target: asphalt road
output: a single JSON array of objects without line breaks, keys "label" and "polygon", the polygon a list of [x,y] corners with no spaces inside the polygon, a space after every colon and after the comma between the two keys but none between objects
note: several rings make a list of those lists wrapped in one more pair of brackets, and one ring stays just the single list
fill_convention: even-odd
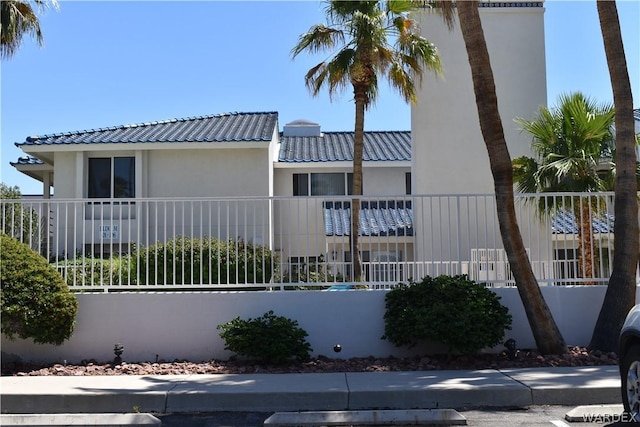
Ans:
[{"label": "asphalt road", "polygon": [[[573,407],[561,406],[538,406],[529,408],[496,410],[497,409],[459,411],[467,420],[467,425],[473,427],[601,427],[628,426],[629,424],[616,419],[596,419],[579,423],[565,421],[565,414],[570,411]],[[248,412],[218,412],[205,414],[172,414],[156,416],[161,419],[163,427],[262,427],[264,422],[272,413]]]}]

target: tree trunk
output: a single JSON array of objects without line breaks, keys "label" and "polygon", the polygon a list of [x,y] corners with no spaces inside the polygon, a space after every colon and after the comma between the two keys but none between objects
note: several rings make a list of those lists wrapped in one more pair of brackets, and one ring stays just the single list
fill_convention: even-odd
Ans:
[{"label": "tree trunk", "polygon": [[616,351],[618,346],[618,336],[627,313],[636,301],[635,271],[638,266],[639,250],[638,204],[637,197],[636,162],[632,93],[621,33],[616,3],[610,0],[597,0],[597,6],[614,98],[616,133],[616,157],[614,247],[613,270],[589,347],[606,351]]},{"label": "tree trunk", "polygon": [[358,282],[362,280],[362,270],[360,254],[359,235],[360,209],[360,199],[358,196],[362,196],[362,184],[363,180],[362,173],[362,169],[364,145],[364,122],[366,99],[366,88],[360,88],[356,86],[354,88],[355,108],[356,106],[353,158],[353,196],[351,204],[351,220],[350,247],[353,270],[353,277],[354,281]]},{"label": "tree trunk", "polygon": [[[597,252],[594,247],[591,205],[589,199],[582,199],[578,198],[576,205],[574,207],[574,214],[578,230],[578,245],[579,250],[578,261],[578,273],[580,278],[592,279],[594,277],[595,267],[597,264]],[[585,281],[583,285],[595,285],[595,281]]]},{"label": "tree trunk", "polygon": [[457,1],[460,24],[469,60],[477,105],[480,125],[489,157],[491,170],[494,180],[498,221],[503,243],[530,326],[539,351],[544,354],[561,354],[566,352],[566,345],[562,336],[543,297],[540,288],[534,275],[523,243],[516,217],[514,203],[512,166],[499,113],[495,85],[488,52],[479,14],[477,1]]}]

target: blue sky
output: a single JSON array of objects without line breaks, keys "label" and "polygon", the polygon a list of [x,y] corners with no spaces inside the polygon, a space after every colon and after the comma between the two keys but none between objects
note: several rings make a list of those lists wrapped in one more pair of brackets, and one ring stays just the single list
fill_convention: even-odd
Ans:
[{"label": "blue sky", "polygon": [[[324,22],[323,5],[316,1],[302,1],[181,1],[62,1],[58,11],[49,10],[40,18],[46,46],[40,49],[30,38],[12,59],[3,61],[1,73],[1,129],[0,176],[3,183],[19,186],[24,194],[42,193],[41,184],[17,172],[8,164],[24,154],[13,143],[25,141],[26,136],[237,111],[278,111],[281,125],[302,117],[317,122],[326,130],[352,130],[354,111],[349,91],[331,101],[326,93],[312,99],[304,84],[303,75],[323,57],[301,55],[293,62],[289,53],[302,33],[315,23]],[[560,93],[579,90],[599,101],[613,101],[595,2],[550,0],[545,3],[545,24],[548,101],[552,106]],[[622,0],[618,5],[636,109],[640,106],[640,0]],[[367,130],[410,130],[410,107],[385,85],[374,108],[366,114]]]}]

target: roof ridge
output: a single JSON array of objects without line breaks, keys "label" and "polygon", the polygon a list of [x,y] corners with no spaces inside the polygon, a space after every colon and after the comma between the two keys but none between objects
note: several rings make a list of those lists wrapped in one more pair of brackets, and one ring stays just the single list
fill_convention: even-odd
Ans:
[{"label": "roof ridge", "polygon": [[279,114],[275,111],[265,111],[261,112],[230,112],[214,114],[195,116],[180,118],[175,118],[146,122],[142,122],[118,125],[91,129],[80,130],[46,134],[40,135],[30,136],[26,138],[26,142],[34,142],[42,139],[46,139],[56,137],[68,136],[84,134],[89,134],[99,132],[133,128],[151,126],[170,123],[192,121],[208,119],[219,117],[246,115],[268,115]]},{"label": "roof ridge", "polygon": [[[410,130],[365,130],[364,133],[409,133],[412,131]],[[347,134],[351,133],[352,134],[356,132],[354,131],[324,131],[321,133],[326,134]]]},{"label": "roof ridge", "polygon": [[[411,133],[411,130],[365,130],[364,133],[367,134],[395,133]],[[330,134],[334,135],[339,134],[345,135],[346,134],[354,134],[356,131],[325,131],[323,130],[320,136]],[[286,138],[318,138],[317,134],[316,136],[286,136]],[[283,132],[284,131],[280,131],[279,134],[284,137]]]}]

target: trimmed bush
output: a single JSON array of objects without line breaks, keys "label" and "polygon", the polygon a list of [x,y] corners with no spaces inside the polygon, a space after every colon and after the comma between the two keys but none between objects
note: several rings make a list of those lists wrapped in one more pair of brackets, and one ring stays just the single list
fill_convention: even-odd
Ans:
[{"label": "trimmed bush", "polygon": [[0,292],[1,320],[2,333],[10,339],[19,338],[32,338],[35,343],[60,345],[72,335],[78,306],[75,296],[70,292],[61,275],[41,256],[27,246],[4,234],[0,234],[0,280],[2,284]]},{"label": "trimmed bush", "polygon": [[89,257],[75,258],[77,259],[60,261],[54,264],[58,271],[64,271],[63,276],[69,286],[89,286],[110,285],[136,285],[136,279],[135,270],[132,270],[132,266],[131,257],[127,255],[121,255],[105,259]]},{"label": "trimmed bush", "polygon": [[192,238],[180,236],[163,243],[158,243],[140,250],[136,258],[141,281],[147,281],[139,284],[218,284],[241,283],[268,283],[273,273],[273,269],[277,263],[276,255],[267,248],[261,245],[248,244],[242,241],[224,241],[214,238]]},{"label": "trimmed bush", "polygon": [[500,297],[482,285],[470,280],[465,276],[450,276],[426,277],[419,283],[412,282],[408,285],[403,284],[388,293],[385,298],[385,333],[383,337],[397,346],[407,346],[412,347],[420,343],[439,343],[447,346],[449,351],[472,354],[489,347],[502,343],[506,329],[511,329],[511,317],[506,307],[499,303]]},{"label": "trimmed bush", "polygon": [[280,364],[294,358],[301,361],[309,360],[312,349],[306,339],[308,335],[306,331],[298,326],[296,321],[280,316],[276,316],[273,311],[269,311],[261,317],[253,319],[243,320],[238,317],[224,324],[218,325],[217,329],[222,330],[220,335],[226,342],[225,348],[238,354],[263,363]]}]

